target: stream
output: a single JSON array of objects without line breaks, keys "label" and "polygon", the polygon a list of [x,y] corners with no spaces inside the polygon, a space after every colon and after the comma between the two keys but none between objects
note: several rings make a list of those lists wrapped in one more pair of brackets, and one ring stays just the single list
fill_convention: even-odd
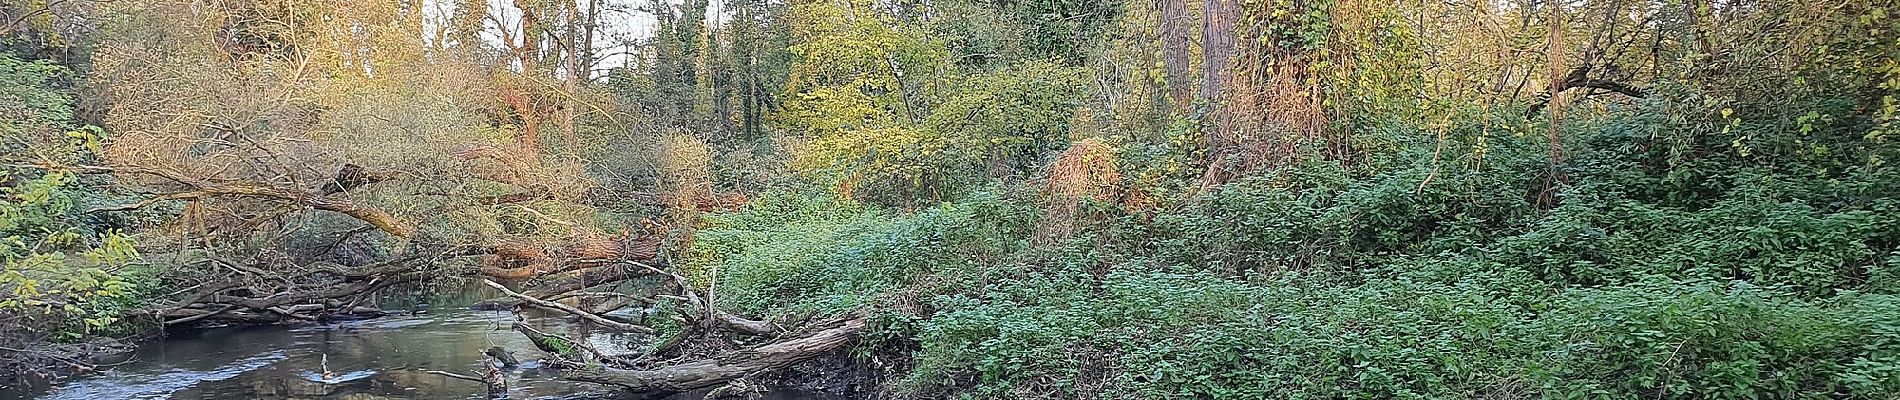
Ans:
[{"label": "stream", "polygon": [[[477,311],[465,307],[479,300],[496,297],[493,292],[468,291],[421,300],[384,302],[391,315],[370,320],[282,326],[232,326],[176,333],[141,345],[128,360],[97,373],[81,375],[33,388],[0,388],[0,399],[87,400],[130,399],[321,399],[360,400],[403,399],[484,399],[487,391],[481,384],[422,372],[431,369],[480,376],[485,350],[495,345],[510,351],[524,364],[508,372],[508,399],[615,399],[608,387],[557,380],[558,371],[540,368],[541,353],[524,337],[510,329],[516,316],[507,311]],[[577,324],[555,314],[529,313],[523,322],[542,330],[580,336]],[[826,395],[784,391],[768,391],[764,400],[831,399]],[[605,334],[583,335],[606,354],[630,351],[611,342]],[[705,391],[675,395],[669,399],[701,399]]]}]

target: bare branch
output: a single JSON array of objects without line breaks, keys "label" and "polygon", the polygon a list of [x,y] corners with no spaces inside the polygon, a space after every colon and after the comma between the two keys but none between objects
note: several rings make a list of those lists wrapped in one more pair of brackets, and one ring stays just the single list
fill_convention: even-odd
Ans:
[{"label": "bare branch", "polygon": [[655,332],[652,328],[615,321],[604,317],[563,304],[544,300],[516,292],[492,280],[484,279],[484,283],[488,286],[496,289],[507,295],[538,306],[559,310],[576,316],[607,328],[618,331],[644,333],[650,334]]}]

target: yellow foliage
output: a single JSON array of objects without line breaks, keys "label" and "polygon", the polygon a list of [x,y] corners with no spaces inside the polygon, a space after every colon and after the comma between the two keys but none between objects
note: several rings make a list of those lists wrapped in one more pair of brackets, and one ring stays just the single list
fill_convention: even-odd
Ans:
[{"label": "yellow foliage", "polygon": [[943,136],[927,130],[898,127],[878,128],[844,129],[814,138],[794,157],[793,168],[805,171],[831,171],[845,175],[838,177],[841,191],[848,193],[850,188],[865,179],[879,176],[911,181],[920,179],[930,172],[932,163],[925,161],[945,156],[945,144]]}]

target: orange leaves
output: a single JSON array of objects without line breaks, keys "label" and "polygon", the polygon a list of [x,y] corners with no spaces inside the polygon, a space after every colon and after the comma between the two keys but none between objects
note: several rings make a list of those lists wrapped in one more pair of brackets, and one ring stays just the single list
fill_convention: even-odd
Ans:
[{"label": "orange leaves", "polygon": [[1051,164],[1043,189],[1045,197],[1045,218],[1039,235],[1045,238],[1064,238],[1074,233],[1078,219],[1085,218],[1081,209],[1083,200],[1104,203],[1115,201],[1120,196],[1122,176],[1116,165],[1114,149],[1099,139],[1089,138],[1075,142]]},{"label": "orange leaves", "polygon": [[1117,187],[1122,177],[1115,164],[1114,149],[1095,137],[1074,142],[1050,167],[1048,178],[1045,184],[1045,192],[1056,202],[1072,203],[1087,199],[1104,202],[1112,200],[1118,193]]}]

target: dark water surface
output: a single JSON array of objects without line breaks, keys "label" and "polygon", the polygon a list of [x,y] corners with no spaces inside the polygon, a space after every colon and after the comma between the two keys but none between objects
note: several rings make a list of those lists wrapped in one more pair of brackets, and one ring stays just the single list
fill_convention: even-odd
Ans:
[{"label": "dark water surface", "polygon": [[[161,399],[483,399],[486,392],[482,384],[421,372],[433,369],[477,376],[483,368],[483,351],[494,345],[511,351],[525,365],[509,372],[509,399],[587,399],[616,398],[607,387],[556,380],[557,371],[537,368],[543,354],[511,327],[516,317],[507,311],[475,311],[461,307],[474,301],[459,299],[448,306],[397,312],[392,316],[363,321],[287,326],[225,327],[174,335],[141,346],[130,361],[95,374],[77,376],[25,392],[0,389],[0,398],[62,400]],[[543,330],[583,337],[605,352],[628,351],[608,334],[584,335],[577,325],[557,316],[531,316],[524,322]],[[766,399],[820,399],[825,397],[789,392],[770,392]],[[700,394],[683,394],[674,399],[698,399]]]}]

